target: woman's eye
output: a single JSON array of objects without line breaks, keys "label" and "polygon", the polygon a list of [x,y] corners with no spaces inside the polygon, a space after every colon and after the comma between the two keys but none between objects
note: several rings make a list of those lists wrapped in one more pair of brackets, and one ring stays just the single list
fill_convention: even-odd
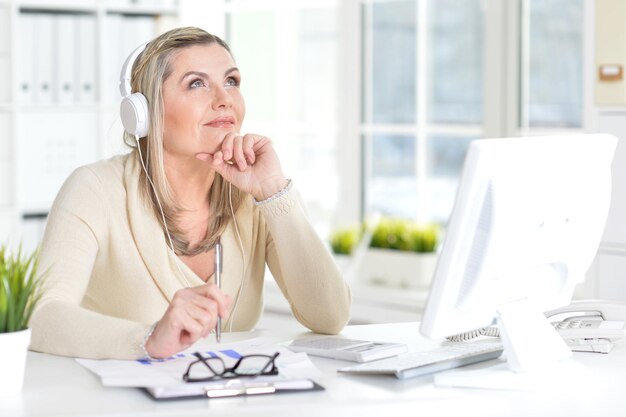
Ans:
[{"label": "woman's eye", "polygon": [[232,87],[236,87],[240,85],[240,80],[234,77],[230,77],[226,79],[225,85],[228,86]]},{"label": "woman's eye", "polygon": [[190,85],[191,88],[195,88],[202,87],[205,85],[203,81],[199,79],[192,81]]}]

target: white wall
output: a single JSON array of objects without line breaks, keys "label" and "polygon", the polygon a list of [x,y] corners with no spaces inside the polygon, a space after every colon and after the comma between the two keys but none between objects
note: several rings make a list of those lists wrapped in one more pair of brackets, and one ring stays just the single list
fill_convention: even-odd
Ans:
[{"label": "white wall", "polygon": [[616,109],[596,108],[595,113],[594,131],[609,133],[618,137],[619,141],[612,167],[613,181],[611,207],[604,234],[594,266],[589,276],[588,291],[588,296],[595,298],[608,299],[626,302],[626,109]]},{"label": "white wall", "polygon": [[592,105],[588,107],[590,120],[589,127],[592,132],[607,133],[617,136],[619,140],[612,167],[613,181],[611,207],[601,245],[584,287],[584,296],[588,298],[600,298],[626,302],[626,80],[602,81],[598,80],[598,66],[604,64],[619,64],[626,68],[626,49],[623,44],[626,40],[626,4],[621,0],[595,0],[588,23],[588,28],[593,34],[593,59],[588,62],[590,73],[593,77],[587,89],[590,93],[588,97]]}]

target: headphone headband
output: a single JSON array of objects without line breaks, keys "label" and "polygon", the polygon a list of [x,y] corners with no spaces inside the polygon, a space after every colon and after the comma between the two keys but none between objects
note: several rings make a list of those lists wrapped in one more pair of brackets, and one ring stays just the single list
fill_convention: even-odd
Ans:
[{"label": "headphone headband", "polygon": [[131,83],[131,79],[132,67],[135,61],[140,54],[144,51],[147,46],[149,42],[145,42],[134,50],[128,57],[124,63],[120,75],[120,82],[119,86],[122,97],[126,97],[130,95],[132,91]]}]

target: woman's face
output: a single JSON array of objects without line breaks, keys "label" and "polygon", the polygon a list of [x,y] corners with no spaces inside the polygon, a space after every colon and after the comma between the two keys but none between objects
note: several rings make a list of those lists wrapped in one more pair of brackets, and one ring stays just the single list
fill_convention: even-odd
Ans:
[{"label": "woman's face", "polygon": [[164,149],[166,154],[177,157],[190,157],[195,159],[197,153],[213,153],[219,150],[225,135],[230,131],[239,132],[245,113],[245,104],[239,88],[241,77],[232,57],[229,52],[217,43],[205,45],[196,45],[180,49],[173,58],[171,75],[163,83],[164,117]]}]

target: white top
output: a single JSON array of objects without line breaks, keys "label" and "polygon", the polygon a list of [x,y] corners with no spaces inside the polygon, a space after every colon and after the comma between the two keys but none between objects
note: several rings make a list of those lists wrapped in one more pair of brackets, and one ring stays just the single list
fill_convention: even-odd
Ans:
[{"label": "white top", "polygon": [[[57,196],[49,216],[41,251],[40,271],[49,271],[46,281],[46,291],[31,320],[33,350],[73,357],[131,359],[143,356],[140,344],[150,325],[161,318],[174,294],[187,285],[204,285],[204,281],[182,262],[177,262],[186,277],[182,278],[159,221],[140,187],[140,164],[135,152],[77,169],[68,179]],[[236,216],[245,254],[246,265],[231,221],[221,236],[223,248],[222,290],[233,297],[243,288],[235,313],[231,314],[233,331],[252,330],[264,309],[262,292],[266,262],[298,321],[317,333],[337,333],[349,320],[351,300],[350,292],[329,252],[310,224],[296,190],[292,190],[265,205],[255,207],[250,195],[237,211]],[[231,330],[230,321],[222,321],[222,331]]]}]

